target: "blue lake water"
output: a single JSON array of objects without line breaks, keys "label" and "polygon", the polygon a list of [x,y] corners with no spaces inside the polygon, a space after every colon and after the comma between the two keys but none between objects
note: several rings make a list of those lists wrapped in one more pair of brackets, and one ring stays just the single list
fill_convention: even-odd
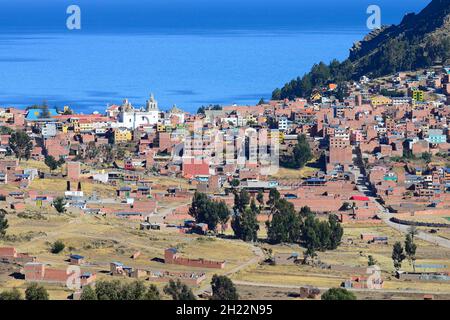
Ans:
[{"label": "blue lake water", "polygon": [[154,93],[163,110],[175,104],[188,111],[195,111],[199,106],[209,104],[254,104],[262,97],[269,98],[273,89],[308,70],[313,63],[323,60],[328,62],[334,58],[345,59],[352,44],[364,34],[364,30],[312,31],[287,32],[289,31],[235,31],[202,33],[102,34],[84,34],[64,33],[0,35],[0,105],[26,106],[46,100],[52,106],[69,105],[81,112],[104,111],[107,103],[120,103],[125,97],[137,105],[143,104],[150,93]]},{"label": "blue lake water", "polygon": [[[368,31],[365,26],[367,17],[366,9],[372,0],[318,1],[278,0],[171,0],[126,0],[39,0],[0,0],[0,106],[10,105],[22,107],[47,101],[50,106],[68,105],[80,112],[103,111],[108,103],[119,103],[126,97],[135,105],[142,105],[152,91],[164,110],[175,104],[188,111],[195,111],[200,105],[215,104],[255,104],[261,97],[269,98],[273,89],[308,71],[313,64],[322,60],[328,63],[332,58],[345,59],[354,41],[360,40]],[[405,12],[418,10],[427,4],[430,0],[412,0],[400,3],[387,0],[377,0],[382,10],[383,24],[398,23]],[[65,26],[67,6],[74,3],[81,5],[82,31],[68,31]]]}]

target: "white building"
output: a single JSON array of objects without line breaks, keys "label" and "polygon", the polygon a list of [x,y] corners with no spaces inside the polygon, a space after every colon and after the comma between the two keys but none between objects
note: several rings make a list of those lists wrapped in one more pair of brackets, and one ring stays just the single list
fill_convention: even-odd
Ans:
[{"label": "white building", "polygon": [[119,126],[134,130],[135,129],[142,126],[152,126],[158,123],[159,117],[160,112],[159,111],[157,102],[152,93],[149,100],[147,100],[145,108],[135,109],[126,99],[120,109],[120,111],[118,116]]}]

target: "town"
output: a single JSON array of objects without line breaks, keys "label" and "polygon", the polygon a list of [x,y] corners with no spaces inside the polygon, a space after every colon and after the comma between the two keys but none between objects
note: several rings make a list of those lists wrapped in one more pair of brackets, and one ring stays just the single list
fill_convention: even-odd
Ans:
[{"label": "town", "polygon": [[[140,279],[153,285],[167,297],[174,296],[170,286],[185,284],[199,300],[214,295],[214,279],[221,275],[232,281],[241,299],[315,299],[335,288],[344,290],[359,299],[450,299],[450,67],[436,67],[371,79],[366,76],[341,84],[330,82],[303,98],[263,101],[253,106],[204,106],[193,115],[175,106],[163,112],[152,94],[142,107],[133,106],[126,98],[121,105],[109,105],[104,113],[76,114],[68,105],[57,109],[44,103],[23,109],[4,106],[0,111],[0,291],[16,289],[23,292],[31,284],[43,285],[52,299],[82,299],[97,283],[120,280],[121,284]],[[81,272],[74,278],[68,266],[80,266]],[[76,279],[80,285],[75,290],[70,283]]]}]

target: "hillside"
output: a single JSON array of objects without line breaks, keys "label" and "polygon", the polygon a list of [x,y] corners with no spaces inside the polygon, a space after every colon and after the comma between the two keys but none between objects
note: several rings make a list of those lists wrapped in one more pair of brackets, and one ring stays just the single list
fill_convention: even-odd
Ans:
[{"label": "hillside", "polygon": [[450,0],[434,0],[418,14],[411,13],[406,15],[399,25],[386,26],[378,30],[373,31],[351,48],[349,58],[341,63],[334,61],[329,65],[322,63],[313,66],[311,72],[286,84],[282,89],[276,89],[273,93],[273,99],[293,98],[297,96],[308,95],[315,87],[320,86],[329,81],[340,82],[352,79],[356,79],[363,75],[371,77],[379,77],[401,71],[414,70],[438,64],[448,63],[450,59]]}]

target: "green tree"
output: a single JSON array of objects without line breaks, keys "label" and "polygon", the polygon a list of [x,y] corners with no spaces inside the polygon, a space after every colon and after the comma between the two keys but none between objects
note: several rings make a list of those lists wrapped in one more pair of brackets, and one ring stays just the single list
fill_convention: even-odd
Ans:
[{"label": "green tree", "polygon": [[231,279],[226,276],[213,275],[211,283],[212,291],[212,295],[211,300],[239,300],[239,296],[237,292],[236,288]]},{"label": "green tree", "polygon": [[47,291],[44,287],[39,285],[36,283],[32,283],[27,286],[27,287],[25,291],[25,299],[28,300],[49,300],[49,296]]},{"label": "green tree", "polygon": [[222,201],[218,202],[214,202],[212,206],[216,209],[214,209],[217,214],[218,220],[221,226],[221,231],[223,232],[228,221],[229,221],[230,217],[230,211],[228,207],[225,202]]},{"label": "green tree", "polygon": [[260,206],[261,209],[264,204],[264,193],[260,190],[259,190],[256,196],[256,200],[257,200]]},{"label": "green tree", "polygon": [[56,170],[58,167],[58,161],[52,156],[46,156],[44,162],[49,168],[52,171]]},{"label": "green tree", "polygon": [[298,135],[298,143],[295,145],[291,154],[284,155],[280,157],[280,165],[287,168],[295,169],[299,169],[303,167],[309,161],[313,158],[313,155],[309,144],[307,140],[305,135]]},{"label": "green tree", "polygon": [[65,247],[65,244],[60,240],[56,240],[52,245],[51,249],[51,253],[56,254],[57,254],[63,251]]},{"label": "green tree", "polygon": [[97,300],[97,296],[95,291],[89,284],[88,286],[84,286],[80,297],[80,300]]},{"label": "green tree", "polygon": [[120,293],[119,295],[121,300],[125,300],[129,301],[136,300],[144,300],[145,297],[147,292],[147,289],[142,281],[134,281],[134,282],[123,284],[121,288]]},{"label": "green tree", "polygon": [[95,286],[95,292],[98,300],[120,300],[121,286],[121,284],[119,280],[114,280],[112,281],[98,281]]},{"label": "green tree", "polygon": [[334,250],[335,249],[341,244],[341,242],[344,231],[341,225],[338,220],[338,219],[337,215],[331,214],[328,221],[330,230],[330,240],[328,249]]},{"label": "green tree", "polygon": [[356,296],[351,292],[343,288],[331,288],[322,294],[321,299],[322,300],[356,300]]},{"label": "green tree", "polygon": [[234,215],[232,222],[232,228],[236,237],[244,241],[257,241],[258,237],[257,238],[257,233],[259,229],[259,226],[257,218],[257,212],[250,208],[246,208],[243,212],[239,212]]},{"label": "green tree", "polygon": [[9,135],[13,133],[15,131],[9,127],[4,126],[0,126],[0,134],[3,135]]},{"label": "green tree", "polygon": [[11,289],[13,290],[8,291],[4,291],[0,293],[0,301],[11,300],[15,300],[15,301],[19,300],[23,300],[23,298],[22,293],[16,288]]},{"label": "green tree", "polygon": [[169,281],[169,284],[164,287],[164,293],[171,296],[173,300],[196,300],[195,296],[190,288],[185,284],[184,284],[178,279],[176,282],[172,280]]},{"label": "green tree", "polygon": [[235,188],[239,186],[240,184],[240,180],[238,179],[232,179],[230,183],[231,187]]},{"label": "green tree", "polygon": [[160,292],[159,291],[157,287],[153,284],[151,285],[150,285],[147,291],[144,296],[144,300],[161,300]]},{"label": "green tree", "polygon": [[6,210],[2,209],[0,209],[0,238],[3,238],[6,234],[6,230],[8,229],[9,225],[8,226],[8,221],[6,218],[6,214],[7,214]]},{"label": "green tree", "polygon": [[402,262],[406,257],[404,253],[404,250],[400,242],[396,242],[393,247],[392,256],[393,263],[396,270],[398,271],[401,267]]},{"label": "green tree", "polygon": [[269,190],[269,198],[266,204],[272,208],[273,208],[278,201],[279,201],[281,196],[277,189],[273,188]]},{"label": "green tree", "polygon": [[189,209],[189,214],[199,223],[207,223],[210,230],[216,230],[218,222],[222,222],[227,221],[229,216],[229,210],[224,202],[217,202],[209,199],[207,195],[203,193],[197,192],[194,195],[191,206]]},{"label": "green tree", "polygon": [[431,153],[427,152],[425,152],[421,154],[421,158],[427,163],[430,163],[432,161],[432,157]]},{"label": "green tree", "polygon": [[299,241],[301,232],[301,220],[299,214],[296,213],[293,204],[289,202],[284,199],[279,199],[275,204],[272,211],[273,212],[271,220],[266,222],[267,231],[267,235],[269,242],[274,243],[294,243]]},{"label": "green tree", "polygon": [[372,255],[369,255],[368,258],[368,266],[372,266],[377,264],[377,262]]},{"label": "green tree", "polygon": [[23,157],[24,158],[28,160],[30,157],[33,146],[32,142],[30,138],[26,132],[20,130],[13,132],[9,140],[9,145],[12,150],[15,154],[15,156],[21,161]]},{"label": "green tree", "polygon": [[250,196],[248,192],[244,189],[242,189],[239,193],[235,193],[234,202],[234,210],[237,212],[243,212],[250,202]]},{"label": "green tree", "polygon": [[415,273],[415,268],[416,252],[417,246],[414,242],[413,238],[410,233],[406,235],[405,244],[405,250],[406,256],[411,266],[413,266],[413,269]]},{"label": "green tree", "polygon": [[63,197],[58,197],[53,201],[53,205],[56,211],[61,214],[66,212],[66,202]]}]

